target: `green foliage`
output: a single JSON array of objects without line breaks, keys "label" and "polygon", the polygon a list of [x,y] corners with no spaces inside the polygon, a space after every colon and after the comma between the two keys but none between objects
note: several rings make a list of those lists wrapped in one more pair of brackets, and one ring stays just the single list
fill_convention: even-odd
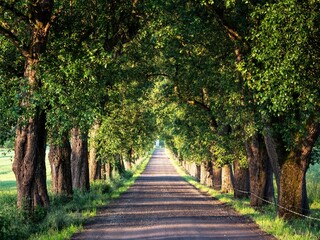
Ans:
[{"label": "green foliage", "polygon": [[7,140],[11,139],[14,134],[14,127],[18,117],[21,113],[21,110],[19,106],[20,98],[21,94],[18,90],[19,79],[23,77],[23,71],[22,64],[23,60],[18,53],[13,45],[6,39],[0,35],[0,56],[1,54],[0,63],[0,144],[2,144]]},{"label": "green foliage", "polygon": [[263,118],[276,123],[275,127],[283,134],[288,145],[292,146],[297,137],[296,132],[303,134],[305,123],[311,119],[319,119],[319,81],[320,65],[318,59],[320,54],[317,50],[319,47],[319,26],[319,4],[313,1],[301,2],[293,0],[288,0],[270,4],[266,4],[256,9],[252,14],[253,21],[258,22],[252,30],[251,36],[252,48],[248,63],[248,67],[243,68],[243,72],[247,77],[247,86],[254,91],[254,99]]},{"label": "green foliage", "polygon": [[147,150],[151,148],[156,137],[155,120],[154,114],[148,108],[148,100],[144,95],[147,90],[145,83],[134,81],[129,82],[124,82],[115,84],[111,90],[110,88],[108,97],[109,101],[105,108],[107,115],[103,116],[101,125],[97,139],[95,139],[98,144],[98,152],[99,160],[103,162],[111,161],[115,161],[115,157],[118,153],[128,161],[133,161],[143,154]]}]

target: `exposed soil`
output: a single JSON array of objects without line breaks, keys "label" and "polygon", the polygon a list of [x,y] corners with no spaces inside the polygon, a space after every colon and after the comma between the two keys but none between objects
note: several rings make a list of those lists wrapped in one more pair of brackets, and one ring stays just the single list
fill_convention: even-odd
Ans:
[{"label": "exposed soil", "polygon": [[117,200],[100,210],[98,215],[88,221],[83,232],[74,235],[72,239],[76,240],[85,239],[241,239],[245,240],[252,239],[276,239],[260,230],[257,225],[245,217],[241,216],[232,209],[213,198],[201,193],[196,189],[181,178],[165,154],[164,150],[157,150],[151,159],[144,173],[140,176],[132,187]]}]

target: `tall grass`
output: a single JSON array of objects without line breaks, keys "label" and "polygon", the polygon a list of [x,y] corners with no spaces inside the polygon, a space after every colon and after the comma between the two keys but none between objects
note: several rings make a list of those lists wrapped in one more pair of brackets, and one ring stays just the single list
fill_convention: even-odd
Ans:
[{"label": "tall grass", "polygon": [[50,194],[51,205],[48,210],[38,208],[31,220],[26,221],[26,216],[24,212],[17,210],[15,205],[16,201],[16,190],[13,189],[0,192],[0,239],[12,240],[27,239],[50,239],[54,240],[63,239],[68,239],[76,232],[82,229],[82,225],[85,219],[96,215],[98,208],[107,204],[113,199],[117,198],[131,186],[144,169],[150,157],[150,154],[138,165],[131,171],[126,172],[123,176],[117,176],[111,180],[103,181],[99,181],[92,183],[90,192],[75,192],[72,201],[64,196],[58,196]]},{"label": "tall grass", "polygon": [[[242,200],[234,199],[233,194],[223,194],[199,183],[197,180],[186,173],[179,164],[180,163],[172,158],[171,159],[179,174],[188,182],[193,185],[201,191],[210,195],[229,205],[241,214],[249,217],[259,225],[261,229],[281,240],[320,240],[320,221],[304,219],[298,219],[287,222],[277,217],[277,212],[276,207],[272,205],[268,205],[259,209],[256,209],[250,206],[249,199]],[[311,206],[311,217],[320,218],[320,199],[317,192],[314,196]],[[319,182],[316,181],[314,186],[318,187]],[[314,171],[319,173],[319,169],[317,167]],[[313,177],[309,175],[308,178]]]},{"label": "tall grass", "polygon": [[312,205],[310,206],[318,206],[319,210],[320,208],[320,164],[316,164],[310,166],[307,172],[307,190],[310,204]]}]

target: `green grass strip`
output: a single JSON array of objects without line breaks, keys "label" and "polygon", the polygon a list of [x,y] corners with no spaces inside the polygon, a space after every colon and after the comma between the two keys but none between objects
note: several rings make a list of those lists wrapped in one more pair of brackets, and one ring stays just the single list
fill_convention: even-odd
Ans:
[{"label": "green grass strip", "polygon": [[246,216],[250,218],[259,225],[262,230],[272,235],[281,240],[319,240],[320,234],[320,223],[304,219],[298,219],[286,222],[281,219],[277,217],[276,210],[274,206],[270,205],[265,206],[258,210],[250,206],[249,199],[241,200],[235,199],[232,194],[223,194],[207,186],[201,184],[193,177],[188,174],[179,163],[179,162],[172,157],[170,159],[177,171],[180,176],[186,181],[198,189],[202,192],[206,193],[213,197],[230,206],[242,215]]}]

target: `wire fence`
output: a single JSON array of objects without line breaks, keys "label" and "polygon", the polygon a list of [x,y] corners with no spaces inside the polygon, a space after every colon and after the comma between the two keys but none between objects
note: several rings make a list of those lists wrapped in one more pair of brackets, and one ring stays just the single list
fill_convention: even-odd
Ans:
[{"label": "wire fence", "polygon": [[[233,188],[234,191],[238,191],[238,192],[246,194],[251,195],[259,199],[264,202],[274,206],[285,210],[289,212],[298,216],[303,217],[307,219],[318,221],[320,222],[320,218],[313,217],[302,214],[287,208],[280,205],[275,202],[270,201],[263,198],[251,192],[247,191],[240,190],[235,188]],[[219,188],[223,185],[214,185],[213,187],[214,189]],[[183,166],[182,167],[186,170],[184,171],[188,172]],[[300,209],[303,210],[308,210],[306,209]]]},{"label": "wire fence", "polygon": [[320,223],[320,219],[318,218],[313,217],[309,216],[299,213],[287,208],[280,205],[276,203],[265,199],[251,192],[241,190],[237,189],[234,189],[234,191],[236,191],[247,194],[252,195],[257,198],[261,200],[262,200],[262,201],[275,206],[279,208],[283,209],[289,212],[299,216],[302,217],[312,220],[319,221]]}]

